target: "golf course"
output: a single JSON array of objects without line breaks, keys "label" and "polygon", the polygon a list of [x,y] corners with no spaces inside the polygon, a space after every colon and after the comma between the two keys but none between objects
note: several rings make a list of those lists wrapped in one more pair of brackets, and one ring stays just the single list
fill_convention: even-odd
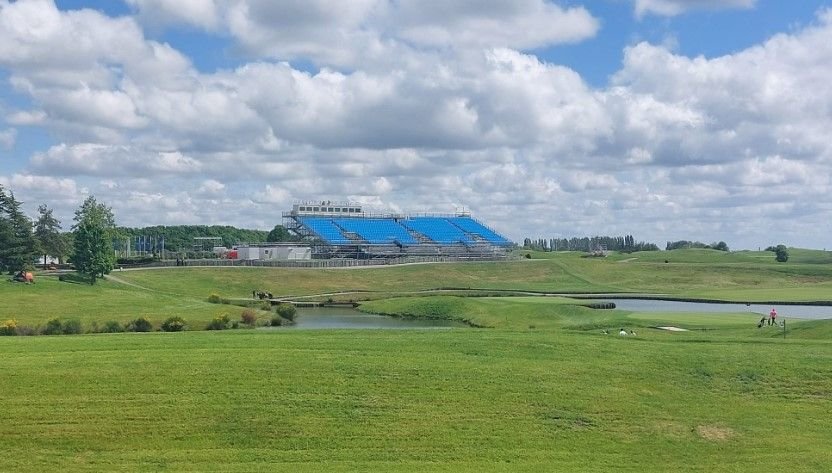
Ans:
[{"label": "golf course", "polygon": [[[0,318],[37,334],[53,320],[74,321],[84,333],[65,335],[0,336],[0,395],[2,406],[0,471],[227,471],[231,472],[284,471],[576,471],[701,472],[827,471],[832,463],[832,320],[790,318],[788,304],[832,305],[832,251],[790,249],[790,261],[778,264],[771,252],[690,249],[587,257],[577,252],[517,252],[510,260],[331,269],[244,267],[178,267],[117,270],[93,285],[38,272],[35,284],[0,282]],[[398,317],[455,320],[459,326],[408,330],[263,328],[275,314],[251,292],[268,291],[278,300],[300,303],[352,303],[362,312]],[[721,313],[638,311],[589,308],[607,296],[768,304],[776,307],[786,325],[757,327],[761,315],[744,310]],[[140,317],[152,323],[149,333],[93,333],[106,324],[125,325]],[[218,316],[237,321],[248,307],[257,323],[221,330],[204,330]],[[172,317],[184,318],[188,330],[174,333],[159,332],[162,322]]]}]

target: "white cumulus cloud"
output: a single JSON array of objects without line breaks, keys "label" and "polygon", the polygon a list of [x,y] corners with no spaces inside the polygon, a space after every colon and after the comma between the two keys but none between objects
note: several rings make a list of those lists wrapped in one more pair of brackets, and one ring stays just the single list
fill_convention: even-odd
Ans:
[{"label": "white cumulus cloud", "polygon": [[[9,127],[38,127],[49,132],[58,144],[40,150],[3,180],[32,206],[57,196],[64,217],[90,192],[112,205],[123,224],[221,223],[268,228],[279,222],[279,212],[296,200],[356,200],[383,210],[451,212],[464,207],[511,237],[630,233],[655,242],[678,239],[724,240],[733,246],[755,247],[776,240],[819,246],[832,228],[832,148],[827,135],[832,126],[832,13],[821,11],[814,24],[729,55],[710,58],[685,56],[659,44],[639,43],[624,49],[622,65],[607,87],[591,87],[575,70],[540,59],[530,49],[590,37],[598,26],[585,8],[535,0],[449,4],[430,11],[420,2],[370,0],[335,4],[238,0],[183,3],[180,16],[166,10],[173,2],[132,0],[140,17],[111,18],[91,10],[63,12],[46,0],[0,1],[0,65],[14,92],[32,103],[3,112]],[[169,45],[145,38],[144,29],[155,7],[163,26],[184,22],[213,34],[228,34],[255,57],[232,68],[201,73],[192,66],[189,58]],[[281,60],[296,57],[326,66],[303,68]],[[714,2],[663,2],[690,7],[712,7]],[[782,225],[790,212],[797,217]]]}]

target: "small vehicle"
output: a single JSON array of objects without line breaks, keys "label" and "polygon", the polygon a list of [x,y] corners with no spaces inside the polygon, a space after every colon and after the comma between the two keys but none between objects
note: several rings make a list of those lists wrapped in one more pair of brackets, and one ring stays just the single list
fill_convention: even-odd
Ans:
[{"label": "small vehicle", "polygon": [[32,273],[27,271],[25,272],[21,270],[14,275],[13,278],[14,281],[26,283],[34,283],[34,277]]}]

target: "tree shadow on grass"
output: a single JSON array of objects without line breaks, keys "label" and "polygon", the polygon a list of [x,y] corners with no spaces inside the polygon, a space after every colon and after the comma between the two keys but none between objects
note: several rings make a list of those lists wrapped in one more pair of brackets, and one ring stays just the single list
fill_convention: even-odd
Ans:
[{"label": "tree shadow on grass", "polygon": [[65,273],[58,276],[59,281],[67,283],[75,284],[90,285],[90,280],[89,278],[78,273]]}]

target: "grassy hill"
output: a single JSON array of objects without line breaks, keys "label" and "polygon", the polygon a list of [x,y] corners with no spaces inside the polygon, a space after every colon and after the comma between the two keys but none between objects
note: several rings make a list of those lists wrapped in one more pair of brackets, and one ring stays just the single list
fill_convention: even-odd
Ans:
[{"label": "grassy hill", "polygon": [[61,282],[54,277],[40,277],[35,285],[0,283],[0,296],[5,306],[0,318],[13,318],[30,325],[43,324],[54,316],[77,318],[84,322],[127,321],[142,315],[157,323],[171,316],[181,316],[202,325],[217,315],[228,312],[234,317],[239,309],[206,304],[207,296],[214,292],[226,298],[249,298],[252,290],[266,290],[280,297],[310,296],[314,300],[361,300],[424,294],[439,288],[463,288],[463,293],[497,294],[501,291],[584,292],[614,292],[647,293],[742,302],[765,301],[812,301],[832,299],[832,264],[821,263],[826,252],[809,252],[801,257],[806,263],[776,263],[766,252],[767,259],[761,261],[756,252],[727,253],[711,250],[676,250],[668,252],[650,252],[612,255],[608,258],[584,258],[578,253],[534,253],[533,259],[504,262],[430,264],[372,268],[333,269],[249,268],[205,268],[183,267],[136,271],[115,271],[113,281],[104,281],[94,286]]},{"label": "grassy hill", "polygon": [[[650,252],[615,255],[609,258],[583,258],[579,253],[536,253],[531,260],[504,262],[432,264],[389,267],[316,270],[280,268],[177,268],[152,271],[124,272],[117,275],[126,280],[161,292],[201,298],[214,290],[228,297],[244,297],[257,287],[281,295],[321,294],[342,291],[369,291],[381,294],[433,289],[442,287],[559,292],[618,292],[657,293],[745,302],[759,300],[805,301],[830,299],[832,292],[832,264],[804,263],[775,263],[772,257],[762,261],[744,253],[728,253],[711,250],[677,250],[668,252]],[[171,275],[168,271],[180,271],[181,277]],[[353,295],[353,299],[372,296]]]}]

